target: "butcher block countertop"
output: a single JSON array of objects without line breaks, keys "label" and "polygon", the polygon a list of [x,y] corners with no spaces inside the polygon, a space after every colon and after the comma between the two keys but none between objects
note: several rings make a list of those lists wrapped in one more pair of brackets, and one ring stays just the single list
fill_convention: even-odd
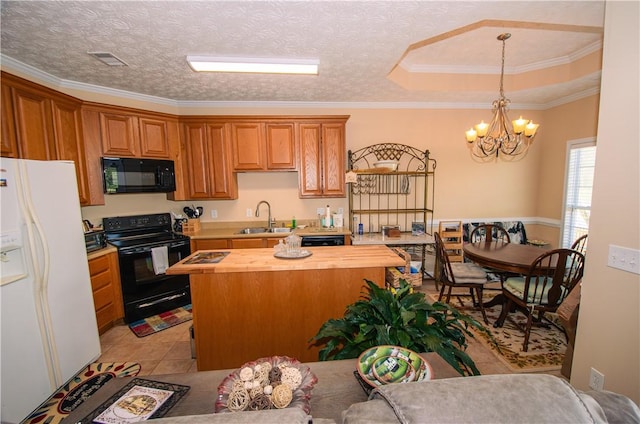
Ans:
[{"label": "butcher block countertop", "polygon": [[[370,268],[404,266],[406,262],[387,247],[383,245],[369,245],[365,246],[306,247],[302,249],[311,252],[311,256],[297,259],[282,259],[274,257],[274,248],[244,249],[225,249],[206,251],[198,251],[167,269],[167,274],[197,274],[275,271],[337,269],[344,268]],[[230,252],[220,262],[213,264],[202,263],[186,264],[191,258],[204,252]]]}]

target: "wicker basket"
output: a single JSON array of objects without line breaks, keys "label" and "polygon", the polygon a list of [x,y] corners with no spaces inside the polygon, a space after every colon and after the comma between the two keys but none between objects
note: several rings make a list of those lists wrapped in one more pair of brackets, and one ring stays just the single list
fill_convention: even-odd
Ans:
[{"label": "wicker basket", "polygon": [[200,229],[200,220],[198,219],[188,219],[188,221],[182,225],[182,233],[185,234],[193,234],[197,233]]},{"label": "wicker basket", "polygon": [[404,272],[394,267],[386,268],[386,278],[385,278],[387,287],[391,287],[398,288],[400,279],[405,279],[412,287],[420,287],[422,284],[422,273],[420,272],[411,274],[411,257],[405,250],[398,248],[390,248],[396,253],[405,260]]}]

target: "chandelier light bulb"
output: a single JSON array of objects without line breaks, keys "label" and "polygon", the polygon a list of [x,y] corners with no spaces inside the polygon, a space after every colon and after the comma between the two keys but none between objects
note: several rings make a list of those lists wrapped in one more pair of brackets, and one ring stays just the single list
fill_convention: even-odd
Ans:
[{"label": "chandelier light bulb", "polygon": [[539,126],[539,124],[534,124],[533,121],[529,121],[529,122],[525,127],[525,136],[527,137],[531,137],[535,136],[536,133]]},{"label": "chandelier light bulb", "polygon": [[515,134],[520,134],[524,132],[525,131],[525,127],[528,123],[530,121],[523,119],[521,115],[520,118],[512,121],[513,129]]},{"label": "chandelier light bulb", "polygon": [[475,131],[477,132],[477,136],[481,138],[485,137],[487,133],[490,124],[484,123],[484,121],[480,121],[482,122],[478,124],[475,127]]},{"label": "chandelier light bulb", "polygon": [[477,132],[472,128],[466,131],[466,138],[469,143],[473,143],[476,140],[477,136]]}]

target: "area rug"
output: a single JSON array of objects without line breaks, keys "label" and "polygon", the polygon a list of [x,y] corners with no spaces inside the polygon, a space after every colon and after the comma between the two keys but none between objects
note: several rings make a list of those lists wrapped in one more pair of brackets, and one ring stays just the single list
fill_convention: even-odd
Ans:
[{"label": "area rug", "polygon": [[58,424],[69,414],[105,384],[113,378],[128,377],[132,377],[138,375],[141,369],[140,363],[132,362],[125,362],[123,363],[92,363],[79,373],[61,388],[24,420],[23,423],[32,424]]},{"label": "area rug", "polygon": [[[527,319],[521,312],[510,313],[502,328],[494,328],[492,324],[497,321],[503,306],[499,305],[489,308],[484,308],[490,325],[485,325],[493,337],[493,341],[485,332],[472,330],[478,340],[490,349],[498,359],[514,372],[541,372],[557,370],[561,368],[567,346],[564,332],[552,325],[546,327],[532,327],[527,353],[521,350],[524,339],[524,333],[517,325],[523,326]],[[460,296],[463,306],[458,299],[453,296],[450,303],[460,311],[472,317],[484,326],[482,315],[479,309],[472,307],[471,296]],[[484,293],[484,302],[491,300],[496,293]],[[555,314],[545,314],[545,316],[557,323]],[[437,295],[432,294],[428,296],[432,302],[437,300]]]},{"label": "area rug", "polygon": [[137,337],[144,337],[158,332],[182,323],[192,319],[192,305],[188,304],[183,307],[178,308],[131,323],[129,327]]}]

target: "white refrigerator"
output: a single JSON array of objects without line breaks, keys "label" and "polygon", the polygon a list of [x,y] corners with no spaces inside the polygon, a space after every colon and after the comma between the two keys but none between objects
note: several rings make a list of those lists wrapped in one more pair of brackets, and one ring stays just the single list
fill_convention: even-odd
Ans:
[{"label": "white refrigerator", "polygon": [[0,158],[0,277],[0,421],[12,423],[23,419],[76,374],[100,356],[100,346],[91,287],[74,164],[66,161],[41,161]]}]

